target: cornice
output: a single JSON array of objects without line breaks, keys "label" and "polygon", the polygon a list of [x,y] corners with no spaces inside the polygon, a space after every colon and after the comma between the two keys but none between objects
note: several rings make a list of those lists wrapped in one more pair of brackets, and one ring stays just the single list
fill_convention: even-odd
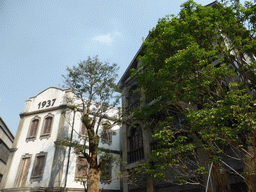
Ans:
[{"label": "cornice", "polygon": [[64,104],[54,107],[41,110],[36,110],[34,111],[21,113],[19,114],[21,118],[32,115],[43,113],[47,112],[61,109],[68,108],[68,105],[67,104]]}]

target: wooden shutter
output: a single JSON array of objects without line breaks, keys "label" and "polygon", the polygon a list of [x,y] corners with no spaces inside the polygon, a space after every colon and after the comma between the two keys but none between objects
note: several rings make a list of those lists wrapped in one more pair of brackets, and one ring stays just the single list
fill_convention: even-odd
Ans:
[{"label": "wooden shutter", "polygon": [[22,158],[20,166],[18,179],[17,185],[18,189],[19,187],[23,187],[26,181],[27,176],[28,172],[28,170],[30,163],[30,157],[25,157],[27,158]]},{"label": "wooden shutter", "polygon": [[51,129],[52,119],[52,117],[47,117],[45,120],[44,131],[43,132],[44,134],[49,133],[50,133]]},{"label": "wooden shutter", "polygon": [[36,160],[36,164],[35,164],[33,172],[33,176],[42,176],[43,172],[44,164],[45,160],[45,156],[37,156]]},{"label": "wooden shutter", "polygon": [[32,125],[31,125],[29,137],[36,136],[36,134],[38,126],[39,121],[40,120],[36,119],[32,121]]}]

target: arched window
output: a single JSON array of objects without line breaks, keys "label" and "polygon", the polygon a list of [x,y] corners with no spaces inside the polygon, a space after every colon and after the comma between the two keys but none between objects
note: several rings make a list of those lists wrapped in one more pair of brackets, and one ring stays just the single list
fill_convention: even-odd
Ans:
[{"label": "arched window", "polygon": [[53,121],[53,115],[49,113],[45,118],[44,121],[43,127],[42,129],[40,138],[48,138],[50,137]]},{"label": "arched window", "polygon": [[28,141],[35,140],[36,138],[38,128],[39,124],[39,122],[40,118],[37,116],[33,118],[30,124],[30,125],[27,136],[26,141]]},{"label": "arched window", "polygon": [[143,139],[143,138],[141,125],[137,124],[135,126],[130,129],[130,135],[128,137],[128,163],[131,163],[144,159]]}]

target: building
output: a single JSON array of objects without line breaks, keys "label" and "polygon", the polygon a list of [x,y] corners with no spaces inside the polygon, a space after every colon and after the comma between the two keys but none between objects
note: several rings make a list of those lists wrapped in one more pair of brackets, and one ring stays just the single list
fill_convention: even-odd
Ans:
[{"label": "building", "polygon": [[[128,125],[124,124],[122,128],[122,139],[124,144],[122,149],[123,153],[123,160],[127,162],[126,169],[129,170],[138,165],[145,162],[150,156],[152,150],[156,148],[155,142],[152,140],[151,131],[147,129],[143,129],[144,125],[139,122],[133,121],[135,122],[130,121]],[[148,99],[147,95],[136,96],[137,83],[136,78],[130,78],[130,69],[137,69],[137,67],[140,63],[137,60],[138,56],[143,54],[145,47],[141,46],[123,75],[120,80],[118,84],[122,94],[123,95],[122,100],[123,111],[131,112],[135,108],[140,105],[145,106],[152,106],[152,105],[157,97],[156,93],[155,96],[156,97]],[[134,186],[130,184],[129,185],[125,179],[123,182],[123,192],[148,191],[154,192],[163,191],[174,191],[180,192],[191,191],[189,192],[198,191],[204,191],[199,185],[189,186],[176,186],[169,183],[161,182],[156,181],[149,177],[145,177],[144,182],[138,186]],[[226,171],[229,178],[231,189],[233,191],[246,191],[246,185],[243,178],[237,174],[234,173],[235,170],[241,173],[244,168],[244,163],[240,160],[235,161],[228,157],[223,157],[222,160],[228,164],[224,165],[224,163],[222,168]],[[199,157],[202,163],[208,161],[205,154],[200,154]],[[219,59],[216,59],[211,62],[214,67],[218,68],[219,63]],[[214,7],[216,5],[217,1],[216,1],[206,6],[210,6]],[[230,149],[226,149],[225,153],[233,155]],[[126,113],[128,114],[127,119],[131,117],[131,113]],[[148,83],[149,90],[153,84]],[[143,68],[144,69],[140,71],[148,70]],[[214,183],[211,187],[214,188]],[[223,85],[227,86],[228,83]],[[240,155],[243,156],[242,152]],[[205,167],[207,168],[207,164]],[[232,169],[231,171],[230,166]]]},{"label": "building", "polygon": [[[85,161],[85,159],[75,154],[71,148],[69,156],[69,147],[55,146],[55,142],[71,136],[72,125],[74,120],[73,140],[81,142],[86,135],[85,127],[82,124],[79,113],[75,113],[75,118],[73,118],[73,112],[67,110],[68,105],[67,98],[72,98],[74,95],[70,90],[50,87],[35,96],[30,98],[26,101],[24,109],[20,116],[21,119],[19,125],[16,137],[14,141],[13,148],[7,168],[8,175],[4,175],[2,191],[63,191],[65,186],[67,191],[84,191],[84,184],[86,188],[86,168],[80,168]],[[101,137],[100,147],[109,149],[114,156],[120,156],[120,151],[119,126],[116,126],[111,129],[117,133],[108,137]],[[116,172],[113,170],[119,171],[119,165],[111,161],[110,167],[107,167],[109,171],[105,173],[100,182],[101,188],[111,176],[115,177]],[[117,179],[106,184],[104,190],[120,191],[120,183]],[[116,112],[114,107],[110,116]],[[108,141],[110,145],[106,144]],[[67,165],[69,167],[67,172]]]},{"label": "building", "polygon": [[[147,129],[143,129],[143,125],[139,122],[132,122],[131,125],[123,124],[122,127],[122,138],[121,138],[123,142],[122,147],[122,158],[124,162],[128,162],[124,169],[128,170],[145,162],[150,156],[152,150],[156,148],[156,143],[152,139],[152,132]],[[121,78],[118,83],[120,90],[122,94],[122,103],[123,111],[131,112],[132,110],[140,105],[150,105],[150,103],[146,101],[146,97],[145,95],[138,97],[135,92],[137,88],[137,83],[136,79],[130,77],[130,70],[137,68],[141,61],[137,61],[138,56],[142,54],[144,47],[142,45],[134,57],[130,64]],[[144,178],[142,175],[142,181],[139,186],[128,184],[127,179],[123,179],[123,192],[163,192],[167,191],[184,192],[198,192],[202,190],[199,186],[173,185],[169,183],[154,180],[150,177],[145,176]],[[150,36],[150,32],[148,36],[146,39]]]},{"label": "building", "polygon": [[0,188],[1,186],[1,185],[3,177],[4,176],[6,175],[6,167],[9,155],[11,151],[12,146],[14,139],[14,137],[3,120],[1,116],[0,119]]}]

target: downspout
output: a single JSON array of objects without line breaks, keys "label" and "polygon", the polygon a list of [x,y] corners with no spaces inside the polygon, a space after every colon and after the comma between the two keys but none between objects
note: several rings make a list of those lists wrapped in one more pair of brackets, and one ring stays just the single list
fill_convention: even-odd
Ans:
[{"label": "downspout", "polygon": [[66,188],[67,180],[69,165],[70,160],[71,146],[73,135],[74,126],[75,118],[76,110],[78,109],[74,108],[74,113],[72,125],[71,135],[70,140],[70,144],[68,154],[68,158],[66,171],[65,175],[64,190],[65,192]]}]

